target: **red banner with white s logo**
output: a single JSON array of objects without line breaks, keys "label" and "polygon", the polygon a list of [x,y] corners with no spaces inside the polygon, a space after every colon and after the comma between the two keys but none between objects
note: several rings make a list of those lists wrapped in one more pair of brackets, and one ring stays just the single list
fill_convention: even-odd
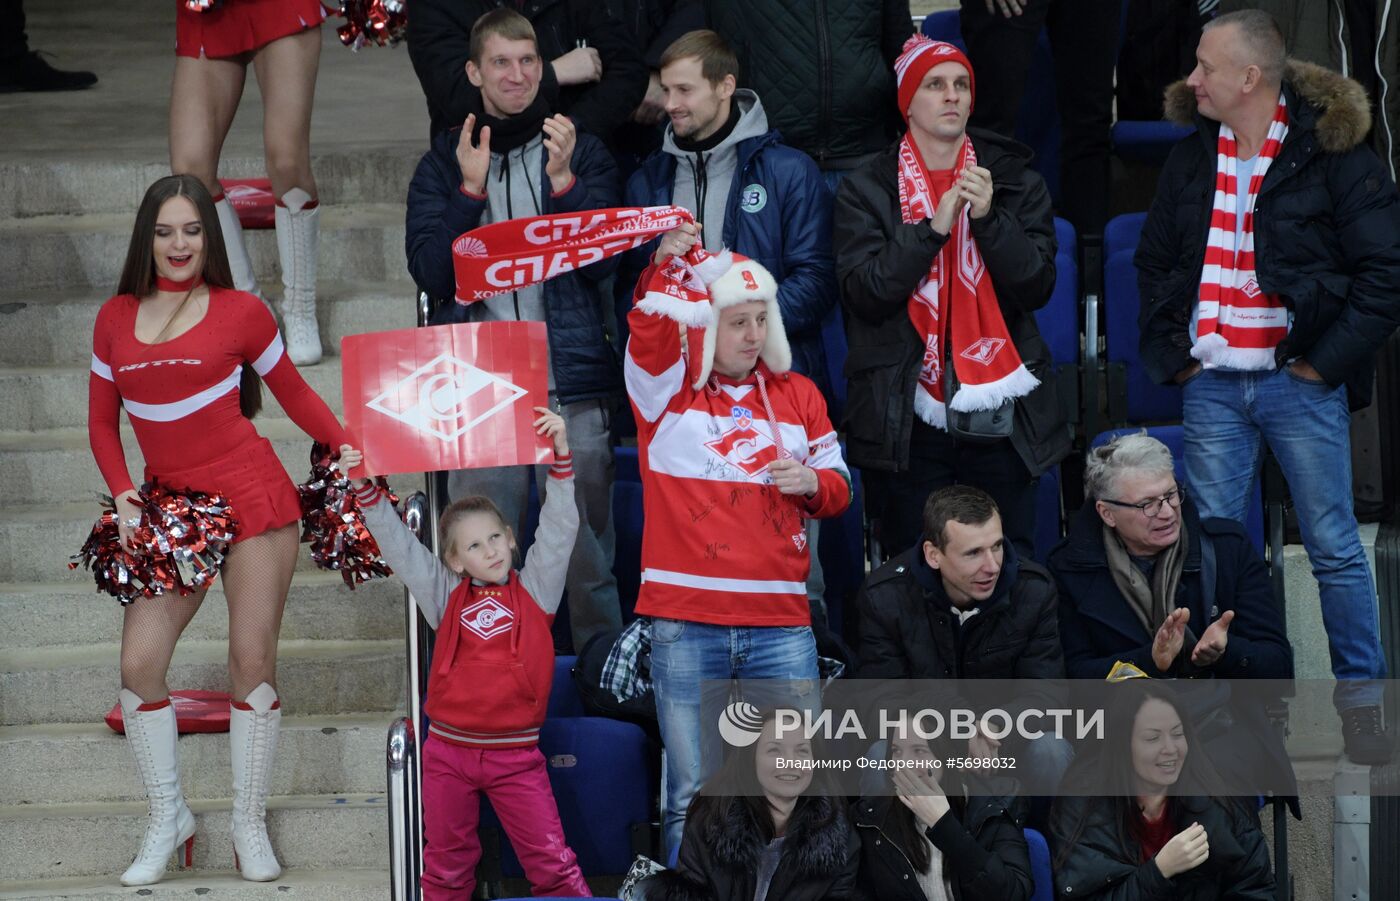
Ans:
[{"label": "red banner with white s logo", "polygon": [[347,336],[342,341],[342,388],[347,429],[358,438],[365,455],[364,473],[375,475],[543,463],[551,459],[550,443],[534,433],[535,406],[548,406],[548,349],[545,325],[541,322],[512,321],[447,325]]}]

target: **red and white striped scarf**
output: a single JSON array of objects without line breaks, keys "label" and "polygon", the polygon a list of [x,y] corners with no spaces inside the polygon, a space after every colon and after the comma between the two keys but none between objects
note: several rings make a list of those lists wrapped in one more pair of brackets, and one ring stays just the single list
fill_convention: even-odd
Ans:
[{"label": "red and white striped scarf", "polygon": [[[965,206],[953,225],[953,231],[908,301],[908,315],[925,348],[915,396],[915,412],[925,423],[940,428],[947,428],[943,378],[945,354],[951,358],[959,388],[951,404],[959,412],[995,409],[1009,399],[1028,395],[1040,382],[1024,366],[1009,335],[989,274],[971,233],[969,209]],[[972,143],[966,136],[950,181],[935,191],[914,141],[907,134],[900,143],[898,176],[901,217],[906,225],[932,219],[940,196],[976,158]]]},{"label": "red and white striped scarf", "polygon": [[[1288,333],[1288,312],[1276,295],[1263,293],[1256,280],[1254,249],[1254,212],[1261,184],[1288,133],[1288,114],[1282,93],[1242,201],[1237,178],[1238,150],[1234,131],[1222,122],[1217,143],[1216,187],[1199,293],[1197,339],[1190,353],[1208,368],[1219,367],[1236,370],[1262,370],[1275,368],[1275,349]],[[1242,216],[1240,247],[1235,247],[1236,222]]]}]

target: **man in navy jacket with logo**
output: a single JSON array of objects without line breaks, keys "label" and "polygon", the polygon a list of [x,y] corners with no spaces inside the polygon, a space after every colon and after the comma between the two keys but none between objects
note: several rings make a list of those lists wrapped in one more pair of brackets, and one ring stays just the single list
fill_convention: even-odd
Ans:
[{"label": "man in navy jacket with logo", "polygon": [[[805,154],[781,143],[779,132],[770,128],[761,101],[751,90],[736,90],[738,64],[732,49],[713,31],[691,31],[674,42],[661,58],[661,78],[669,120],[662,149],[650,156],[628,182],[625,203],[639,206],[675,204],[691,210],[703,227],[702,241],[707,251],[728,247],[760,263],[778,281],[778,302],[793,354],[793,369],[813,379],[830,401],[830,382],[821,337],[822,320],[835,308],[836,293],[831,241],[833,200],[814,162]],[[619,274],[616,295],[622,313],[629,309],[636,280],[655,250],[654,242],[630,253]]]}]

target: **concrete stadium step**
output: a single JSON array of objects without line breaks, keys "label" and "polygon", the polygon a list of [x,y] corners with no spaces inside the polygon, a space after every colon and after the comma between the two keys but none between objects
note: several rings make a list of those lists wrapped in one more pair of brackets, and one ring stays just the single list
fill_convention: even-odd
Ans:
[{"label": "concrete stadium step", "polygon": [[265,883],[246,882],[234,871],[198,871],[169,873],[161,883],[137,890],[120,886],[117,881],[119,871],[102,876],[20,882],[0,882],[0,901],[128,901],[135,895],[155,901],[209,897],[224,901],[263,901],[268,898],[283,901],[382,901],[388,894],[388,878],[384,869],[357,869],[339,868],[333,871],[306,869],[285,869],[276,881]]},{"label": "concrete stadium step", "polygon": [[[297,573],[291,586],[280,630],[281,640],[387,640],[401,637],[404,627],[404,590],[396,579],[377,579],[350,590],[337,572],[316,571]],[[0,649],[51,648],[114,640],[120,633],[123,607],[109,595],[97,593],[92,583],[0,583]],[[217,581],[181,638],[185,641],[227,640],[228,614],[222,579]]]},{"label": "concrete stadium step", "polygon": [[[403,639],[322,641],[282,640],[278,652],[278,686],[286,715],[304,716],[358,712],[390,712],[402,706],[405,676]],[[7,650],[0,674],[0,725],[29,725],[63,723],[100,723],[116,700],[119,680],[119,645],[115,641],[75,647]],[[226,641],[180,641],[167,680],[172,689],[228,690]]]},{"label": "concrete stadium step", "polygon": [[[0,432],[0,485],[6,486],[0,509],[43,503],[91,502],[108,492],[92,456],[86,429],[57,429],[31,433]],[[294,482],[305,481],[310,473],[309,454],[314,441],[288,420],[271,419],[264,422],[258,419],[259,432],[270,440],[285,469]],[[122,434],[128,469],[134,479],[140,479],[143,472],[140,448],[132,431],[123,426]],[[421,487],[421,479],[405,476],[390,480],[394,488],[407,487],[410,492]]]},{"label": "concrete stadium step", "polygon": [[[91,573],[81,567],[72,570],[68,568],[69,556],[77,551],[87,536],[100,510],[96,499],[90,502],[6,507],[0,521],[0,585],[7,583],[93,584]],[[319,572],[303,546],[295,569],[300,573]]]},{"label": "concrete stadium step", "polygon": [[[0,220],[55,215],[118,213],[133,218],[148,185],[171,172],[167,161],[149,162],[134,158],[79,158],[61,154],[0,162],[0,183],[12,185],[13,190],[0,193]],[[416,139],[348,152],[314,152],[312,166],[323,207],[370,203],[403,203],[414,169],[426,148],[425,139]],[[220,178],[266,178],[265,163],[261,155],[224,155],[220,160]]]},{"label": "concrete stadium step", "polygon": [[[0,222],[0,271],[7,272],[7,286],[16,289],[76,289],[111,294],[115,289],[130,241],[133,212],[56,215]],[[322,212],[319,271],[342,280],[381,282],[397,279],[405,273],[404,232],[404,207],[402,203],[331,205]],[[274,230],[249,230],[244,235],[259,284],[265,294],[281,297],[276,238]]]},{"label": "concrete stadium step", "polygon": [[[0,367],[0,423],[8,430],[23,432],[60,428],[87,428],[89,365],[69,366]],[[302,368],[301,372],[310,387],[338,414],[342,411],[340,362],[337,357],[329,357],[316,366]],[[264,409],[254,422],[260,425],[267,420],[287,418],[271,391],[264,390]]]},{"label": "concrete stadium step", "polygon": [[[111,292],[79,289],[25,289],[0,291],[0,327],[7,338],[0,347],[0,366],[87,366],[91,358],[93,326],[99,309]],[[318,318],[323,344],[332,355],[338,355],[341,337],[347,335],[411,327],[415,325],[415,288],[405,272],[403,278],[380,283],[324,282],[318,283]],[[278,284],[274,297],[282,294]]]},{"label": "concrete stadium step", "polygon": [[[114,882],[134,857],[144,834],[147,812],[145,802],[48,805],[9,805],[0,807],[0,871],[10,881],[105,876]],[[271,797],[268,803],[268,830],[278,857],[284,867],[327,869],[376,867],[386,873],[388,860],[387,815],[383,796],[376,793]],[[230,800],[191,801],[198,822],[193,860],[196,871],[233,869],[233,854],[230,833]],[[141,892],[127,888],[127,897]]]},{"label": "concrete stadium step", "polygon": [[[44,804],[141,801],[146,797],[124,737],[99,723],[0,727],[0,756],[8,762],[0,771],[0,797],[12,804]],[[305,795],[351,793],[379,794],[385,791],[384,749],[392,712],[304,717],[284,716],[271,782],[272,795]],[[219,799],[230,794],[230,754],[228,733],[182,735],[179,744],[181,783],[187,799]]]}]

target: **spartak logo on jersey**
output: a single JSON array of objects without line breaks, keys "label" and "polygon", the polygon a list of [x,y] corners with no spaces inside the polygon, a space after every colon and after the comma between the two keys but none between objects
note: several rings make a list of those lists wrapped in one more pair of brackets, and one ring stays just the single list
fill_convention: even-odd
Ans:
[{"label": "spartak logo on jersey", "polygon": [[751,414],[747,409],[736,407],[734,411],[736,423],[740,421],[739,412],[744,412],[743,423],[727,431],[718,438],[704,443],[707,448],[731,465],[743,471],[752,479],[760,474],[779,457],[778,449],[773,439],[754,426]]},{"label": "spartak logo on jersey", "polygon": [[514,619],[513,612],[494,597],[488,596],[482,600],[464,609],[460,616],[460,624],[485,641],[510,630]]}]

